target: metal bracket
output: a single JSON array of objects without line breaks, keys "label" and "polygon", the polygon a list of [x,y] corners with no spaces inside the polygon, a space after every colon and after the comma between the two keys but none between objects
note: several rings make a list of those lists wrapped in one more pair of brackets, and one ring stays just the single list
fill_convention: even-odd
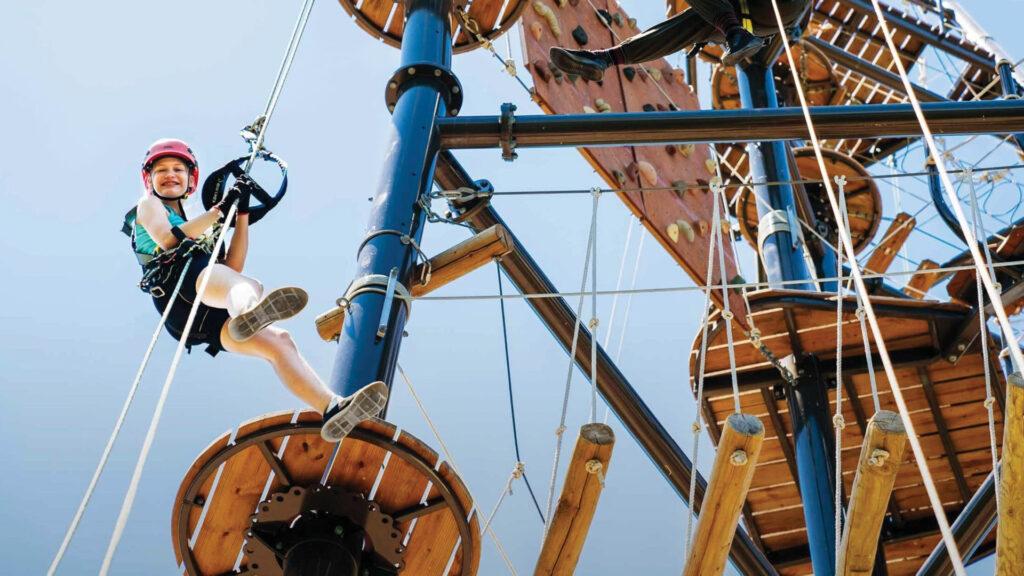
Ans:
[{"label": "metal bracket", "polygon": [[516,141],[513,135],[513,130],[515,123],[515,112],[517,108],[513,103],[504,103],[501,107],[500,134],[500,141],[502,152],[502,158],[506,161],[511,162],[517,159],[518,155],[515,151],[516,145]]},{"label": "metal bracket", "polygon": [[385,100],[388,110],[393,113],[399,99],[409,87],[418,84],[431,84],[440,92],[445,102],[448,116],[457,116],[463,104],[463,92],[460,81],[448,68],[425,62],[404,66],[393,73],[387,84],[385,94]]},{"label": "metal bracket", "polygon": [[376,334],[378,338],[383,338],[386,334],[389,321],[390,313],[394,298],[397,284],[398,268],[394,267],[390,270],[385,294],[385,298],[378,327]]},{"label": "metal bracket", "polygon": [[763,253],[763,246],[768,237],[776,233],[783,232],[792,232],[792,230],[787,212],[780,210],[773,210],[762,217],[758,224],[758,247],[759,253]]}]

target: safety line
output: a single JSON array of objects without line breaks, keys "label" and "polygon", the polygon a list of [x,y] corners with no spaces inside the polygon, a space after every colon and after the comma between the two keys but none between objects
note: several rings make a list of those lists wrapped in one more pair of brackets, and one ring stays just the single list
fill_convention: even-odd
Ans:
[{"label": "safety line", "polygon": [[598,209],[601,193],[598,189],[594,189],[593,198],[592,246],[591,264],[591,283],[592,287],[591,302],[591,318],[588,325],[591,335],[591,372],[590,376],[591,384],[591,400],[590,423],[596,423],[597,419],[598,385],[598,366],[597,359],[599,319],[597,309],[597,276],[598,272],[597,267],[598,256],[597,252],[598,232]]},{"label": "safety line", "polygon": [[[196,295],[186,322],[167,376],[164,383],[129,485],[99,572],[100,576],[107,576],[115,553],[121,539],[136,497],[142,473],[151,450],[167,399],[201,302],[207,288],[211,274],[203,274]],[[295,27],[262,120],[259,124],[257,137],[252,146],[252,151],[245,168],[246,175],[262,146],[266,130],[276,105],[302,36],[311,10],[315,0],[306,0]],[[224,225],[215,243],[212,254],[219,254],[238,209],[237,199],[229,209],[224,219]]]},{"label": "safety line", "polygon": [[[665,192],[678,192],[681,188],[696,190],[711,190],[710,184],[697,182],[681,182],[674,186],[638,187],[616,188],[600,188],[601,193]],[[569,195],[592,194],[593,188],[581,189],[519,190],[496,191],[489,195],[493,196]],[[919,178],[930,174],[926,171],[871,175],[869,176],[847,176],[847,182],[885,180],[890,180],[902,178]],[[970,169],[976,172],[1016,171],[1024,169],[1024,164],[1017,163],[984,167],[977,167]],[[767,181],[761,184],[767,186],[776,186],[804,184],[823,184],[823,180],[817,179],[805,179],[801,178],[778,181]],[[745,181],[724,182],[725,189],[748,187],[752,185]],[[450,190],[440,190],[430,194],[433,199],[443,198],[445,193],[454,192]],[[949,174],[963,174],[967,169],[948,170]]]},{"label": "safety line", "polygon": [[[592,291],[579,291],[521,294],[507,294],[501,295],[491,294],[442,296],[402,297],[397,295],[394,297],[414,301],[460,301],[508,299],[545,299],[575,296],[590,296]],[[880,279],[929,274],[949,274],[961,271],[972,271],[977,268],[971,264],[905,272],[899,271],[880,273],[867,273],[861,272],[860,276],[865,279]],[[638,294],[654,294],[702,291],[703,286],[683,286],[613,290],[599,290],[597,294],[603,296],[619,294],[633,295]],[[806,285],[807,280],[789,280],[774,282],[750,282],[731,284],[721,284],[711,285],[713,289],[729,288],[739,290]],[[850,282],[853,276],[818,277],[817,282]],[[997,268],[1024,266],[1024,259],[1014,261],[993,263],[992,268]]]},{"label": "safety line", "polygon": [[[400,363],[396,363],[397,369],[420,412],[441,448],[446,460],[456,474],[461,477],[461,473],[447,445],[441,436],[439,431],[426,409],[421,399]],[[495,530],[491,526],[487,526],[485,531],[491,538],[511,573],[515,574],[515,570]]]},{"label": "safety line", "polygon": [[47,576],[53,576],[59,566],[76,531],[98,483],[100,476],[104,470],[140,384],[159,337],[176,301],[188,269],[193,260],[189,257],[170,296],[169,304],[165,308],[155,330],[115,423],[114,427],[83,497],[66,532],[63,540],[47,571]]},{"label": "safety line", "polygon": [[[523,462],[520,452],[517,424],[512,382],[508,332],[507,327],[505,304],[504,299],[499,300],[504,348],[506,374],[507,380],[509,404],[513,436],[514,449],[517,462]],[[526,475],[524,469],[523,474],[524,482],[533,501],[542,524],[546,523],[539,503]],[[504,295],[501,266],[496,264],[499,294]]]},{"label": "safety line", "polygon": [[[896,378],[896,374],[866,287],[858,265],[848,231],[843,227],[837,227],[844,240],[851,271],[856,289],[863,297],[863,306],[874,336],[877,348],[890,384],[893,397],[908,434],[912,449],[939,528],[957,576],[966,576],[963,562],[935,485],[900,386]],[[795,68],[791,68],[796,88],[821,174],[828,174],[821,147],[810,113],[805,94]],[[900,69],[908,94],[913,103],[917,101],[901,63],[899,54],[892,42],[891,33],[886,25],[877,0],[872,0],[896,62]],[[777,0],[771,0],[779,32],[790,61],[795,61],[792,55],[792,48],[779,9]],[[830,182],[826,178],[825,187],[837,223],[843,221],[838,200]],[[926,125],[921,125],[927,139],[931,136]],[[976,251],[978,246],[969,246]],[[942,159],[936,159],[938,165]],[[915,111],[920,109],[915,105]]]}]

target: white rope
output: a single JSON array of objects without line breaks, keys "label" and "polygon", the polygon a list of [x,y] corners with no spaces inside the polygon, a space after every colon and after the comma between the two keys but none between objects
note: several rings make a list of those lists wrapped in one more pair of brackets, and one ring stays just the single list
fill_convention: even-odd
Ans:
[{"label": "white rope", "polygon": [[[575,368],[575,359],[581,327],[583,305],[590,261],[595,248],[597,217],[597,196],[595,196],[584,264],[578,303],[576,309],[576,320],[574,324],[573,337],[569,353],[568,368],[558,429],[555,430],[556,440],[545,515],[546,521],[544,529],[545,537],[552,520],[552,509],[564,434],[573,373]],[[593,349],[597,344],[596,338],[591,337],[591,344]]]},{"label": "white rope", "polygon": [[[464,301],[510,299],[547,299],[584,296],[590,296],[592,291],[580,291],[519,294],[488,294],[412,297],[394,296],[407,301],[449,301],[453,302]],[[973,271],[977,268],[972,264],[941,267],[927,270],[917,270],[905,273],[900,271],[880,273],[860,273],[861,279],[876,279],[895,278],[920,274],[932,274],[947,275],[962,271]],[[656,294],[703,291],[706,286],[688,284],[667,287],[614,290],[600,290],[596,293],[601,296],[611,296],[617,294],[635,295],[640,294]],[[711,289],[718,290],[724,288],[739,290],[756,290],[765,288],[806,285],[808,280],[784,280],[775,282],[749,282],[711,285]],[[848,284],[855,279],[851,276],[818,277],[818,282],[843,282]],[[993,269],[1024,266],[1024,259],[991,264]]]},{"label": "white rope", "polygon": [[[962,559],[929,468],[895,372],[884,339],[859,267],[851,265],[851,273],[857,291],[863,295],[863,306],[891,387],[893,397],[903,422],[938,525],[957,576],[966,576]],[[791,71],[819,168],[823,175],[828,174],[822,151],[821,142],[817,136],[803,89],[794,66]],[[886,37],[902,75],[908,92],[913,101],[917,102],[903,68],[880,9],[877,0],[872,0],[885,31]],[[791,61],[793,61],[792,50],[778,6],[777,0],[771,0],[781,38]],[[842,222],[842,216],[837,198],[829,178],[823,178],[825,187],[836,222]],[[851,264],[856,261],[851,238],[845,227],[837,227],[843,237],[844,249]],[[926,136],[930,138],[930,132],[923,126]],[[970,246],[976,252],[977,246]],[[1020,355],[1019,349],[1015,352]]]},{"label": "white rope", "polygon": [[[628,253],[631,247],[633,231],[637,221],[631,214],[627,214],[628,224],[627,232],[623,247],[616,283],[616,291],[620,290],[622,286]],[[604,349],[609,349],[610,342],[617,313],[617,308],[620,294],[615,294],[612,300],[608,323],[603,344]]]},{"label": "white rope", "polygon": [[[633,293],[628,293],[620,331],[615,353],[614,358],[615,363],[618,364],[621,358],[628,326],[633,298]],[[641,227],[632,274],[630,286],[630,290],[634,290],[636,285],[645,240],[647,236]],[[610,416],[610,406],[607,405],[603,421],[606,425]],[[607,338],[610,338],[610,329]]]},{"label": "white rope", "polygon": [[[427,425],[431,430],[452,470],[461,477],[458,467],[447,445],[442,438],[438,429],[429,415],[426,408],[400,363],[396,363],[396,367]],[[516,571],[496,532],[488,521],[483,530],[490,536],[511,574],[516,575]]]},{"label": "white rope", "polygon": [[[723,206],[727,206],[727,201],[720,176],[712,180],[713,218],[716,222],[713,229],[717,231],[714,235],[718,255],[720,279],[722,286],[722,302],[723,308],[721,317],[725,324],[735,413],[739,414],[741,410],[741,405],[732,326],[733,315],[730,302],[729,287],[725,263],[724,236],[725,232],[721,224],[722,218],[719,203]],[[710,273],[707,280],[711,281]]]},{"label": "white rope", "polygon": [[[195,300],[191,308],[167,376],[164,383],[120,511],[99,572],[100,576],[108,574],[115,553],[122,536],[135,500],[143,471],[157,431],[162,414],[200,304],[208,286],[210,274],[204,274],[197,291]],[[245,172],[250,168],[261,148],[266,130],[292,63],[311,10],[315,0],[306,0],[295,27],[258,132]],[[236,200],[225,215],[224,225],[215,243],[212,254],[219,254],[227,236],[227,232],[237,212],[238,204]]]},{"label": "white rope", "polygon": [[[693,438],[692,451],[692,466],[696,470],[698,463],[700,443],[700,434],[703,428],[703,413],[702,409],[705,377],[706,356],[708,344],[709,318],[712,302],[711,297],[712,291],[711,287],[714,264],[714,257],[717,243],[713,239],[709,239],[707,270],[706,274],[707,284],[704,288],[704,303],[702,308],[701,327],[701,338],[699,362],[697,377],[697,391],[695,417],[692,427]],[[689,557],[689,551],[692,544],[693,533],[694,511],[697,507],[695,503],[696,497],[696,478],[698,474],[692,473],[690,479],[689,493],[690,503],[687,518],[686,537],[684,543],[684,563]],[[715,195],[712,224],[714,230],[721,228],[721,219],[719,215],[719,204]]]},{"label": "white rope", "polygon": [[169,303],[165,308],[151,339],[115,423],[114,427],[83,497],[66,532],[63,540],[47,571],[47,576],[53,576],[64,556],[75,534],[108,460],[138,389],[156,344],[179,293],[184,279],[191,262],[191,257],[186,263],[170,296]]},{"label": "white rope", "polygon": [[[987,417],[996,501],[997,513],[1001,510],[1001,496],[1000,492],[1001,476],[998,461],[998,448],[995,417],[994,411],[995,407],[989,349],[987,318],[981,280],[982,269],[977,269],[975,274],[979,321],[979,332],[985,380],[986,397],[984,401]],[[978,206],[978,200],[972,174],[968,171],[964,176],[969,188],[973,223],[976,234],[983,238],[988,237],[980,217]],[[991,256],[987,240],[984,244],[987,263],[991,265]],[[995,276],[989,268],[985,273]]]},{"label": "white rope", "polygon": [[589,328],[591,335],[591,400],[590,423],[597,422],[598,385],[598,366],[597,359],[599,319],[597,309],[597,243],[598,207],[601,193],[599,188],[593,188],[593,197],[592,246],[591,265],[592,269],[591,276],[592,293],[591,300],[591,318],[589,324]]},{"label": "white rope", "polygon": [[[840,564],[842,532],[842,497],[843,493],[842,472],[842,436],[845,425],[845,421],[843,413],[843,392],[844,382],[842,370],[843,352],[843,313],[844,295],[842,283],[836,282],[836,301],[836,402],[836,406],[833,421],[835,442],[834,513],[835,566],[838,568]],[[836,251],[836,257],[837,275],[842,275],[843,257],[844,253],[841,248],[843,243],[842,235],[838,235],[837,239],[840,249]],[[841,188],[840,197],[845,197]]]}]

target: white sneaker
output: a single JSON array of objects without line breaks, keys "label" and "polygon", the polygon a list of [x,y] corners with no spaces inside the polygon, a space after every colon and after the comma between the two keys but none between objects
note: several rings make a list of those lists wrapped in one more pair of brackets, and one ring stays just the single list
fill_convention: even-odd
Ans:
[{"label": "white sneaker", "polygon": [[376,381],[364,387],[348,397],[336,396],[324,413],[324,423],[321,429],[321,437],[328,442],[339,442],[346,436],[361,422],[378,416],[386,405],[389,395],[389,391],[385,383],[381,381]]}]

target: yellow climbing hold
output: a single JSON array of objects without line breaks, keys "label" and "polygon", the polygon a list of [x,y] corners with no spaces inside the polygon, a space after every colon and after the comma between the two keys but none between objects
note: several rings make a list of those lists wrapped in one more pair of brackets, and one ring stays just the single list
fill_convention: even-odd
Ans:
[{"label": "yellow climbing hold", "polygon": [[560,37],[561,33],[560,25],[557,16],[550,7],[545,4],[542,0],[534,0],[533,5],[534,11],[547,22],[552,34],[556,37]]}]

